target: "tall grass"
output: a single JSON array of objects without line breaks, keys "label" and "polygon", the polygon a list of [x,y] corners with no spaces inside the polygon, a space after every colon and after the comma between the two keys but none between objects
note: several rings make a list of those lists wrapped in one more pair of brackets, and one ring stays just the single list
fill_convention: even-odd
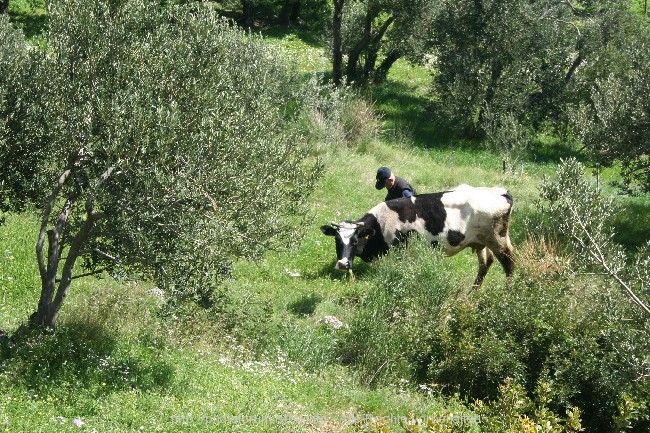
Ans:
[{"label": "tall grass", "polygon": [[37,237],[38,222],[36,218],[28,214],[26,215],[10,215],[6,217],[7,224],[0,227],[0,287],[2,291],[0,295],[0,330],[8,330],[15,329],[33,311],[40,286],[40,281],[36,258],[35,248]]}]

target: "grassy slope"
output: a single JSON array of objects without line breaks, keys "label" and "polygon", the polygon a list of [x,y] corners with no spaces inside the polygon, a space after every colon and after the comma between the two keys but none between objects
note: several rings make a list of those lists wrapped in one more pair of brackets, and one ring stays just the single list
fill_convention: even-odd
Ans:
[{"label": "grassy slope", "polygon": [[[464,411],[459,403],[421,396],[412,384],[397,383],[392,387],[374,390],[354,381],[354,372],[332,362],[337,335],[321,324],[324,316],[335,316],[345,323],[354,316],[354,299],[360,298],[368,287],[362,276],[365,265],[359,267],[357,283],[350,284],[345,276],[332,272],[334,253],[332,239],[323,237],[317,226],[335,220],[357,217],[383,198],[383,192],[373,189],[375,167],[386,163],[409,179],[421,191],[441,189],[463,182],[478,184],[499,183],[522,192],[519,209],[525,209],[526,195],[533,195],[535,181],[525,176],[501,176],[497,159],[485,152],[420,150],[376,140],[362,152],[348,149],[331,150],[325,158],[328,169],[313,196],[312,225],[305,227],[305,238],[292,253],[271,253],[257,263],[238,263],[229,289],[244,315],[235,332],[246,337],[237,342],[225,339],[219,329],[210,326],[210,317],[162,321],[156,314],[157,301],[145,285],[124,286],[105,280],[87,280],[76,283],[65,306],[56,341],[37,341],[17,359],[8,362],[0,380],[4,390],[0,406],[0,423],[6,419],[9,431],[31,431],[74,430],[73,421],[77,417],[97,431],[195,431],[213,431],[212,420],[222,416],[284,416],[296,422],[267,425],[255,422],[246,426],[246,431],[341,431],[380,426],[381,419],[355,425],[350,419],[356,416],[406,416],[411,412],[419,416]],[[0,329],[12,331],[36,304],[38,283],[33,262],[34,218],[12,217],[2,230],[4,257],[2,276],[5,301],[0,308]],[[459,280],[470,284],[474,276],[475,260],[469,251],[447,261]],[[487,278],[486,286],[504,277],[497,267]],[[233,421],[233,425],[221,425],[220,431],[241,431],[241,421]],[[304,420],[301,416],[322,418]]]},{"label": "grassy slope", "polygon": [[[333,272],[334,248],[331,239],[321,236],[318,226],[333,220],[357,217],[383,198],[383,193],[373,189],[376,166],[387,164],[414,184],[419,191],[439,190],[461,183],[504,185],[514,191],[517,202],[512,232],[516,243],[523,236],[522,217],[532,210],[541,175],[553,173],[553,161],[527,164],[525,174],[502,175],[498,157],[463,142],[457,149],[429,134],[421,106],[427,79],[426,72],[402,64],[395,70],[388,85],[373,96],[385,114],[386,130],[383,137],[358,149],[329,149],[324,157],[328,168],[312,198],[312,224],[305,227],[305,238],[291,253],[270,253],[257,263],[238,262],[229,288],[236,311],[228,314],[241,318],[231,325],[239,340],[230,339],[206,313],[196,312],[194,316],[161,319],[157,313],[160,301],[148,285],[124,285],[105,280],[77,281],[65,306],[58,334],[34,339],[11,360],[0,361],[0,428],[9,431],[78,431],[73,422],[78,418],[89,431],[215,431],[215,421],[219,431],[369,431],[382,426],[382,418],[354,423],[354,417],[381,417],[459,413],[467,410],[457,401],[424,396],[408,383],[397,383],[387,388],[371,389],[356,381],[354,371],[336,364],[332,350],[340,335],[323,325],[324,316],[335,316],[345,323],[353,317],[355,301],[370,287],[363,277],[364,265],[360,266],[356,284]],[[13,217],[0,230],[0,283],[3,289],[0,307],[0,330],[13,331],[36,305],[38,281],[32,253],[37,221],[29,216]],[[446,262],[461,284],[472,282],[476,262],[468,251]],[[312,55],[304,68],[312,70],[324,66],[317,48],[308,47]],[[300,40],[289,36],[281,42],[296,53],[302,53]],[[279,423],[263,423],[253,418],[218,418],[219,416],[280,417]],[[502,282],[502,275],[496,267],[488,276],[485,287]]]},{"label": "grassy slope", "polygon": [[[213,420],[221,416],[285,416],[280,424],[250,423],[246,431],[342,431],[381,425],[381,418],[354,424],[353,417],[439,414],[466,410],[457,402],[444,402],[418,394],[414,386],[402,383],[385,389],[371,390],[356,382],[352,371],[329,362],[336,337],[321,324],[323,317],[333,314],[345,323],[354,313],[353,304],[344,301],[362,296],[366,283],[361,279],[350,285],[345,277],[332,272],[333,244],[319,232],[318,225],[342,218],[355,218],[382,199],[384,193],[374,190],[374,171],[379,164],[389,163],[422,190],[451,185],[466,177],[476,179],[476,168],[449,165],[450,154],[438,163],[426,153],[376,142],[362,154],[351,150],[334,150],[327,157],[328,169],[313,197],[313,224],[305,229],[306,237],[293,253],[271,253],[258,263],[238,263],[230,289],[241,308],[252,312],[243,319],[239,333],[250,336],[241,344],[224,339],[217,329],[210,328],[208,317],[162,321],[156,314],[157,301],[145,285],[124,286],[105,280],[77,281],[64,308],[60,329],[54,339],[37,340],[0,370],[0,382],[4,390],[0,402],[0,427],[6,421],[7,431],[29,431],[76,430],[72,422],[78,417],[88,428],[103,432],[135,430],[154,431],[214,431]],[[38,278],[33,259],[36,219],[27,217],[12,217],[2,230],[3,260],[2,266],[3,302],[0,308],[0,328],[11,332],[33,309],[37,299]],[[450,263],[458,267],[458,276],[470,283],[474,272],[474,258],[464,253]],[[232,425],[221,425],[220,431],[242,431],[241,421],[234,420]],[[259,353],[260,344],[272,345],[266,353]],[[495,271],[489,278],[503,278]],[[486,180],[499,178],[498,174],[491,174]],[[255,318],[257,309],[265,317]],[[254,354],[246,345],[257,347]],[[266,340],[261,343],[256,331]]]}]

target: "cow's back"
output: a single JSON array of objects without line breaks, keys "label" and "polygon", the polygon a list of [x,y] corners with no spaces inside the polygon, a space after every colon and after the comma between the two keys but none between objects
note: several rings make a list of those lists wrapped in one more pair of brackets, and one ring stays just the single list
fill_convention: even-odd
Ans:
[{"label": "cow's back", "polygon": [[481,242],[494,233],[495,225],[498,221],[509,218],[513,200],[505,188],[497,187],[474,187],[463,184],[449,191],[434,193],[422,194],[409,198],[400,198],[380,203],[368,212],[365,217],[374,216],[385,242],[390,245],[398,236],[398,232],[405,233],[416,231],[422,234],[431,241],[441,241],[443,245],[448,244],[446,237],[451,233],[458,242],[451,241],[453,251],[472,243]]},{"label": "cow's back", "polygon": [[465,214],[469,212],[476,214],[487,214],[493,216],[503,215],[509,213],[512,207],[512,198],[506,189],[501,187],[474,187],[463,184],[445,193],[442,197],[442,202],[445,207],[451,209],[456,208],[463,209]]}]

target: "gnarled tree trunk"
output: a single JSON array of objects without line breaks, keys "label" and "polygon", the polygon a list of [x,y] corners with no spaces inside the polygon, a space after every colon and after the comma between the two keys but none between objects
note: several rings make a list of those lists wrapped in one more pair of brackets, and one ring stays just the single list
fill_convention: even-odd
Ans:
[{"label": "gnarled tree trunk", "polygon": [[[84,181],[74,177],[75,166],[85,157],[85,152],[82,148],[77,154],[70,156],[65,169],[59,178],[45,207],[41,222],[41,226],[36,247],[36,251],[41,281],[41,292],[37,309],[30,317],[30,325],[37,328],[54,330],[56,326],[61,308],[69,290],[73,277],[73,269],[78,258],[84,254],[83,248],[90,236],[92,230],[96,223],[104,215],[94,209],[90,200],[85,202],[86,218],[75,234],[67,233],[68,240],[63,242],[64,235],[69,218],[74,206],[79,206],[82,199]],[[69,192],[55,220],[53,220],[56,205],[61,199],[62,191],[65,184],[74,182],[78,185]],[[114,167],[110,167],[99,178],[100,184],[113,173]],[[67,246],[66,257],[61,267],[64,246]],[[59,269],[61,273],[58,279]]]},{"label": "gnarled tree trunk", "polygon": [[341,29],[343,8],[346,0],[334,0],[333,27],[333,45],[332,49],[333,63],[333,81],[336,86],[340,85],[343,77],[342,54],[342,38]]}]

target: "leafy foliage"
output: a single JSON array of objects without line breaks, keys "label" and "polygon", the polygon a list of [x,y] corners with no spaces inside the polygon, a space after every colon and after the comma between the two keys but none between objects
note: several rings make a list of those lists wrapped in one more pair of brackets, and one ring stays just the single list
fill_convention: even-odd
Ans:
[{"label": "leafy foliage", "polygon": [[438,9],[433,23],[437,73],[434,80],[434,88],[439,95],[442,113],[462,128],[482,132],[485,110],[490,110],[494,116],[508,115],[520,122],[537,125],[546,120],[557,118],[562,101],[557,99],[569,78],[566,72],[571,70],[572,63],[580,63],[581,52],[575,53],[581,34],[570,24],[574,19],[574,11],[564,2],[550,3],[510,0],[471,2],[442,1]]},{"label": "leafy foliage", "polygon": [[[13,28],[7,15],[0,15],[0,41],[2,41],[2,49],[0,49],[0,150],[8,146],[7,142],[10,138],[10,132],[7,125],[10,120],[10,108],[15,102],[15,95],[19,90],[20,80],[28,65],[27,48],[23,33]],[[8,166],[0,164],[0,211],[6,210],[12,197],[12,192],[6,180],[8,175],[17,175],[8,171]]]},{"label": "leafy foliage", "polygon": [[487,405],[480,401],[475,402],[475,407],[481,422],[481,431],[498,433],[507,432],[549,431],[558,432],[578,432],[583,430],[580,418],[581,413],[579,408],[571,408],[566,411],[566,418],[561,417],[554,413],[546,407],[546,393],[541,389],[538,397],[534,400],[530,398],[522,387],[511,380],[507,380],[504,384],[499,386],[499,396],[495,401]]},{"label": "leafy foliage", "polygon": [[433,89],[437,99],[437,123],[468,136],[486,137],[500,150],[512,150],[523,155],[537,132],[550,130],[569,143],[578,138],[594,162],[609,166],[620,163],[623,189],[629,192],[650,192],[650,165],[648,161],[650,124],[647,94],[649,90],[648,51],[650,32],[646,21],[630,12],[628,1],[533,2],[517,0],[489,1],[441,1],[433,20],[434,76]]},{"label": "leafy foliage", "polygon": [[[602,196],[600,191],[582,177],[585,167],[573,158],[562,163],[558,169],[556,182],[548,180],[542,185],[541,197],[549,203],[547,211],[551,220],[555,222],[558,232],[566,237],[576,263],[582,270],[602,272],[619,284],[643,312],[650,316],[650,307],[635,293],[634,286],[642,290],[650,279],[647,266],[647,258],[650,254],[650,245],[641,250],[634,266],[629,267],[625,252],[621,246],[613,242],[614,234],[611,224],[612,218],[618,209],[613,199]],[[628,276],[633,281],[627,282]]]},{"label": "leafy foliage", "polygon": [[585,66],[578,85],[586,96],[582,102],[570,112],[573,133],[581,140],[595,161],[606,166],[611,166],[617,162],[621,164],[622,181],[620,185],[627,192],[650,192],[650,104],[647,97],[650,91],[650,27],[635,16],[611,26],[611,40],[596,59]]},{"label": "leafy foliage", "polygon": [[424,239],[414,238],[409,241],[408,247],[398,248],[382,259],[378,267],[372,268],[370,277],[374,284],[364,297],[349,332],[347,340],[341,347],[341,356],[344,362],[354,364],[359,371],[363,382],[373,385],[395,383],[402,379],[423,380],[429,361],[427,350],[436,334],[435,323],[431,318],[439,316],[454,289],[449,270],[445,267],[441,252],[436,253]]},{"label": "leafy foliage", "polygon": [[[408,1],[400,0],[353,0],[342,2],[341,43],[340,51],[347,56],[344,71],[337,71],[345,75],[348,83],[383,82],[394,62],[403,57],[419,62],[423,60],[429,32],[431,15],[434,2],[427,0]],[[336,35],[331,35],[334,39],[336,45]]]},{"label": "leafy foliage", "polygon": [[[236,29],[205,5],[171,6],[162,8],[148,1],[92,2],[70,0],[52,4],[47,51],[30,50],[30,71],[16,95],[8,124],[10,140],[1,148],[4,187],[10,194],[4,208],[17,209],[27,201],[44,209],[42,244],[48,237],[49,252],[43,254],[41,273],[52,270],[51,260],[70,245],[66,269],[79,257],[90,272],[106,268],[117,276],[153,278],[159,287],[176,297],[190,297],[207,304],[214,302],[211,294],[221,278],[229,272],[230,262],[237,257],[254,258],[270,248],[286,248],[299,236],[298,216],[304,211],[305,200],[320,169],[307,139],[288,123],[304,109],[300,84],[285,59],[258,39]],[[71,275],[63,278],[58,293],[64,294]]]}]

